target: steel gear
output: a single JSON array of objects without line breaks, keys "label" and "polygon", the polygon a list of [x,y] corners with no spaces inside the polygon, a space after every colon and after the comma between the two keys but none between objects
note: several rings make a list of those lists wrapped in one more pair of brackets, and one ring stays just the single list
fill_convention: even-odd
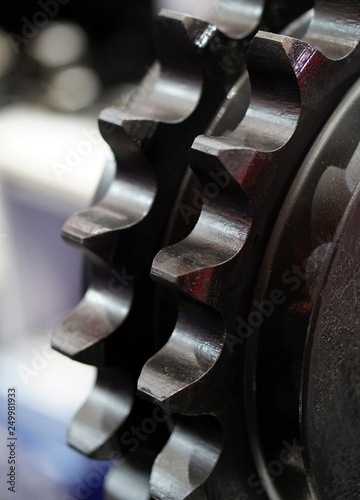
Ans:
[{"label": "steel gear", "polygon": [[[272,234],[259,276],[259,283],[256,303],[268,308],[270,295],[276,290],[281,299],[271,315],[249,340],[247,356],[248,370],[248,421],[259,471],[267,483],[271,498],[313,498],[360,498],[360,456],[356,444],[360,438],[359,405],[359,339],[356,334],[357,314],[359,233],[354,226],[359,216],[359,122],[360,88],[358,79],[331,117],[309,152],[285,201]],[[282,465],[282,474],[273,482],[267,464],[280,455],[285,442],[292,444],[296,440],[296,464],[285,461]],[[292,483],[298,484],[298,492],[292,492]]]},{"label": "steel gear", "polygon": [[[53,346],[68,356],[100,367],[95,390],[70,425],[69,443],[90,456],[110,456],[112,451],[124,448],[124,429],[151,414],[152,406],[135,398],[135,386],[139,373],[139,394],[174,414],[170,438],[152,466],[151,495],[158,500],[203,499],[242,500],[256,498],[358,498],[359,456],[346,433],[359,437],[355,397],[339,394],[341,372],[356,380],[357,361],[340,371],[328,395],[323,377],[331,373],[331,361],[337,365],[359,347],[350,334],[334,341],[338,358],[324,340],[335,316],[344,330],[353,332],[357,305],[349,291],[343,291],[352,312],[350,320],[335,303],[336,296],[325,278],[327,269],[333,285],[342,290],[345,285],[337,270],[341,243],[350,255],[356,253],[356,237],[352,237],[357,211],[356,168],[347,168],[346,158],[358,143],[356,128],[342,150],[343,162],[325,170],[324,154],[334,154],[333,141],[337,134],[350,134],[350,130],[333,127],[334,122],[357,124],[348,109],[356,100],[352,91],[333,117],[329,117],[360,73],[360,3],[356,0],[317,0],[314,11],[289,28],[290,37],[261,31],[254,36],[257,26],[280,30],[310,5],[277,1],[261,2],[219,2],[228,9],[218,23],[231,37],[208,23],[165,11],[158,17],[156,35],[158,59],[124,111],[112,108],[100,114],[100,129],[114,151],[117,175],[104,198],[88,210],[75,215],[65,224],[63,236],[71,243],[82,247],[91,260],[91,283],[80,305],[66,318],[54,333]],[[150,468],[165,435],[165,431],[113,469],[107,481],[108,499],[148,498]],[[282,299],[276,284],[285,265],[302,257],[308,259],[305,281],[286,307],[277,307]],[[344,413],[352,402],[353,411],[339,446],[329,445],[321,428],[320,413],[335,432],[340,419],[325,412],[336,409]],[[149,281],[150,264],[153,280],[175,292],[179,311],[174,330],[164,347],[147,362],[155,347],[164,343],[175,321],[172,295],[165,294]],[[305,190],[306,180],[322,170],[326,172],[315,193]],[[231,22],[224,26],[230,10],[244,13],[240,34]],[[328,206],[325,202],[327,192],[333,192],[334,216],[325,224]],[[289,222],[295,212],[294,220],[303,223],[306,242],[298,241],[300,235]],[[280,474],[269,472],[269,464],[287,455]],[[303,162],[299,175],[276,223],[283,200]],[[310,224],[300,197],[312,201]],[[247,99],[248,80],[243,65],[247,49],[247,67],[251,84],[251,100]],[[197,178],[187,172],[187,151],[195,139],[190,151],[190,165]],[[322,234],[325,242],[317,246],[311,238]],[[179,216],[180,209],[186,209],[187,225]],[[322,294],[335,304],[328,308]],[[200,205],[197,183],[203,188]],[[169,245],[155,256],[165,240]],[[352,188],[343,189],[349,176]],[[353,383],[346,385],[348,393],[355,388]],[[343,460],[350,445],[350,459]],[[206,129],[209,135],[195,137]],[[323,350],[328,355],[320,362]]]}]

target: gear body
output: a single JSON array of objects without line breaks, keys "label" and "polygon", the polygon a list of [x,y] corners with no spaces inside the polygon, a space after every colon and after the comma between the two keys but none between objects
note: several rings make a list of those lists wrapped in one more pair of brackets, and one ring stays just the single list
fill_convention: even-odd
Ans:
[{"label": "gear body", "polygon": [[[358,455],[344,432],[337,454],[331,446],[327,447],[317,412],[354,410],[346,423],[351,436],[358,436],[358,397],[343,397],[336,391],[342,386],[354,392],[354,384],[343,384],[344,373],[354,380],[357,362],[331,372],[331,362],[345,363],[359,344],[354,340],[357,304],[346,285],[356,261],[350,259],[345,281],[337,273],[341,253],[356,254],[357,171],[350,156],[359,140],[343,123],[356,131],[355,90],[351,91],[333,117],[333,112],[360,75],[360,21],[359,1],[317,0],[314,11],[297,20],[284,35],[255,30],[257,26],[281,27],[305,7],[296,2],[236,2],[236,9],[264,9],[245,29],[228,36],[211,24],[166,12],[157,21],[157,44],[159,59],[124,110],[108,109],[100,115],[100,129],[114,151],[118,174],[105,197],[91,208],[70,218],[64,227],[64,238],[83,249],[92,261],[92,282],[81,304],[54,333],[53,344],[61,352],[99,367],[99,380],[93,392],[105,395],[102,411],[114,416],[100,439],[87,450],[77,428],[82,419],[75,416],[69,442],[91,456],[113,449],[125,426],[142,416],[152,405],[135,403],[135,380],[143,398],[173,413],[170,437],[162,451],[151,443],[153,465],[150,480],[151,495],[158,500],[285,498],[313,499],[358,498]],[[123,279],[128,281],[116,298],[109,288],[113,272],[123,271]],[[284,301],[277,281],[283,275],[290,286],[302,279],[301,286]],[[333,345],[323,343],[333,320],[352,335],[335,336]],[[334,289],[343,291],[352,313],[346,318],[336,303]],[[287,275],[287,266],[298,268],[299,259],[307,265],[305,277]],[[328,399],[322,377],[331,373],[337,375]],[[111,369],[121,378],[102,384],[104,370]],[[348,448],[350,455],[346,480],[340,462]],[[332,210],[323,200],[334,191]],[[173,314],[174,295],[179,306],[176,323]],[[94,317],[84,324],[84,311],[93,311]],[[340,421],[329,417],[329,427],[335,430]],[[130,381],[118,374],[120,367],[130,373]],[[281,466],[281,474],[270,468],[275,459]],[[90,434],[96,431],[96,421],[89,419]],[[326,238],[319,246],[313,241],[319,234]],[[136,460],[133,456],[127,466],[136,471]],[[337,133],[345,137],[336,150]],[[189,161],[193,174],[187,170],[187,152],[190,147]],[[325,170],[324,149],[331,165]],[[118,411],[114,412],[114,397],[119,401]],[[113,472],[112,485],[117,483],[118,473]],[[325,448],[332,459],[320,455]],[[332,348],[343,353],[334,358]],[[152,358],[153,350],[166,343]],[[126,498],[126,492],[119,492],[118,499]],[[329,296],[331,308],[323,302]],[[334,165],[341,155],[341,166]],[[353,285],[357,291],[357,273]]]}]

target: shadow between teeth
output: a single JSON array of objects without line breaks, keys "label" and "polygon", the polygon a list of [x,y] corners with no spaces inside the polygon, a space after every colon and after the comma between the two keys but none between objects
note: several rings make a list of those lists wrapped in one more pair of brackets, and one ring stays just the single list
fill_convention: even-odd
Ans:
[{"label": "shadow between teeth", "polygon": [[[174,13],[164,12],[157,19],[155,42],[160,64],[156,62],[144,83],[134,95],[125,111],[110,107],[101,113],[99,123],[102,134],[113,150],[117,163],[117,172],[115,180],[102,200],[92,207],[72,216],[63,228],[63,237],[71,244],[81,247],[97,265],[99,258],[106,262],[119,261],[126,252],[122,247],[132,248],[132,243],[138,243],[141,230],[136,227],[151,213],[158,190],[159,179],[151,159],[148,155],[152,139],[159,125],[165,130],[165,125],[186,122],[193,112],[196,118],[188,124],[190,130],[204,121],[203,116],[208,117],[213,106],[213,112],[226,94],[226,87],[234,76],[219,65],[222,77],[216,78],[215,85],[211,75],[215,73],[213,51],[223,45],[222,56],[231,49],[234,53],[234,42],[228,40],[212,26],[207,23]],[[54,347],[72,358],[100,366],[107,338],[114,335],[123,323],[131,306],[132,298],[130,293],[117,303],[109,295],[106,285],[101,288],[93,283],[81,303],[62,323],[53,336]],[[96,404],[103,399],[106,403],[117,395],[104,388],[99,379],[93,392],[70,426],[69,439],[73,445],[87,454],[93,454],[96,448],[103,447],[106,435],[98,430]],[[80,424],[84,426],[88,420],[88,429],[95,428],[91,441],[87,434],[77,439],[77,432],[81,435]],[[109,439],[116,426],[116,418],[113,418],[105,428]],[[124,421],[126,411],[121,413],[120,400],[118,411],[110,414],[114,417],[118,414],[118,426]],[[239,69],[243,59],[239,57],[231,62]],[[124,407],[131,411],[126,397]],[[207,356],[203,354],[202,369]],[[86,446],[85,438],[90,442]]]},{"label": "shadow between teeth", "polygon": [[[190,165],[205,188],[217,176],[222,175],[228,181],[215,199],[204,198],[204,204],[198,222],[189,236],[182,241],[160,251],[153,261],[152,276],[155,281],[184,295],[217,309],[222,286],[222,269],[236,260],[239,273],[239,280],[244,279],[241,272],[243,256],[251,253],[256,233],[261,234],[264,230],[262,196],[266,199],[281,171],[277,172],[272,163],[281,161],[284,167],[286,151],[292,148],[293,139],[298,128],[310,123],[302,119],[303,106],[309,106],[312,89],[310,84],[315,67],[325,66],[324,74],[331,72],[331,63],[341,69],[341,61],[356,52],[360,35],[360,27],[357,21],[358,14],[354,3],[347,2],[349,10],[341,16],[338,11],[339,4],[333,2],[335,9],[329,11],[329,2],[323,0],[318,3],[305,39],[317,42],[319,49],[309,43],[285,36],[259,32],[251,43],[248,55],[248,67],[252,88],[250,105],[243,120],[235,131],[227,137],[218,138],[201,136],[196,139],[190,154]],[[193,346],[207,336],[202,332],[198,337],[197,326],[189,320],[186,334],[181,324],[177,325],[167,345],[145,364],[138,383],[140,394],[162,404],[165,400],[176,400],[180,386],[183,402],[189,399],[195,385],[201,383],[202,379],[184,354],[180,336],[193,338]],[[217,364],[224,341],[221,335],[221,340],[213,343],[214,355],[209,357],[208,372]],[[351,21],[349,39],[337,22],[338,13],[343,20]],[[335,87],[327,91],[335,105],[339,89]],[[331,33],[337,35],[337,46],[328,46],[327,40]],[[181,384],[174,382],[174,372],[187,373],[187,377],[181,377]],[[324,34],[323,27],[324,15],[332,28]],[[186,403],[178,412],[186,414],[191,403]],[[323,115],[319,120],[319,127],[327,112],[324,105]],[[295,154],[293,149],[290,164],[294,162]],[[312,135],[308,131],[309,143]],[[303,139],[303,150],[307,139]],[[350,81],[352,73],[348,70]]]},{"label": "shadow between teeth", "polygon": [[[196,396],[201,394],[201,385],[209,383],[213,371],[221,356],[226,338],[225,323],[213,308],[204,308],[214,284],[217,285],[217,273],[223,265],[238,256],[245,245],[251,230],[254,212],[251,202],[251,192],[241,176],[245,177],[246,162],[254,159],[259,152],[249,147],[259,145],[259,135],[265,151],[279,148],[286,143],[295,131],[300,107],[300,92],[287,52],[292,39],[260,32],[251,44],[249,52],[249,72],[253,87],[252,101],[243,122],[229,139],[210,139],[200,137],[195,141],[191,157],[191,164],[204,187],[217,175],[222,175],[226,185],[215,200],[205,200],[197,225],[186,239],[177,244],[162,250],[155,258],[152,269],[152,276],[154,280],[200,302],[192,311],[188,304],[180,311],[177,325],[167,344],[145,364],[138,382],[139,394],[161,405],[165,403],[180,404],[179,413],[190,414],[202,414],[205,405]],[[276,109],[276,116],[282,115],[281,128],[271,129],[265,119],[274,109],[273,101],[279,94],[284,99]],[[254,55],[271,52],[275,57],[274,74],[265,80],[258,75],[266,71],[269,56],[262,58]],[[226,161],[237,153],[236,171],[226,171]],[[226,154],[225,163],[219,159],[219,149]],[[285,87],[291,90],[290,95],[282,92]],[[243,142],[247,145],[247,149],[240,149]],[[207,356],[199,355],[203,350]],[[306,45],[311,55],[312,50]]]}]

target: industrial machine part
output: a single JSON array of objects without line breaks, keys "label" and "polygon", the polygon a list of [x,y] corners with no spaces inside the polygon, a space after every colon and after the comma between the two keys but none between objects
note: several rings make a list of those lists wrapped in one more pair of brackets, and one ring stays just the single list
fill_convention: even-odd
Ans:
[{"label": "industrial machine part", "polygon": [[[311,13],[298,17],[309,5],[300,2],[243,0],[218,2],[215,24],[164,11],[156,20],[156,44],[158,59],[123,110],[111,107],[100,114],[100,128],[116,157],[116,176],[106,195],[89,209],[72,216],[64,226],[63,237],[83,249],[90,260],[90,284],[81,303],[54,331],[53,347],[73,358],[99,367],[99,377],[93,393],[75,417],[69,429],[69,444],[90,456],[114,457],[114,451],[125,455],[110,474],[107,486],[108,498],[129,499],[140,488],[137,498],[230,500],[263,499],[360,499],[359,410],[359,336],[357,331],[358,255],[358,81],[360,69],[360,4],[358,0],[317,0]],[[156,421],[154,407],[135,398],[136,379],[140,396],[166,410]],[[187,170],[187,152],[190,147],[189,163],[195,176]],[[137,445],[129,449],[128,438],[133,436]],[[165,432],[171,435],[160,452]]]}]

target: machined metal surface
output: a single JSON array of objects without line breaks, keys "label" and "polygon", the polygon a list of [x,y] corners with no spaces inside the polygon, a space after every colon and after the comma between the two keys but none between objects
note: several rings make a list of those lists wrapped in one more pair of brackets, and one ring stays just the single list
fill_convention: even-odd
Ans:
[{"label": "machined metal surface", "polygon": [[[217,138],[202,136],[196,139],[190,154],[190,163],[204,187],[203,207],[195,228],[185,240],[161,251],[154,260],[152,274],[155,280],[178,292],[181,298],[179,318],[173,334],[165,347],[146,364],[139,380],[139,389],[142,395],[161,405],[177,405],[180,413],[191,415],[211,414],[217,416],[223,427],[222,454],[205,482],[209,485],[203,498],[230,497],[236,493],[251,496],[256,492],[250,480],[252,474],[243,464],[248,462],[247,439],[242,386],[243,374],[244,338],[240,337],[242,318],[247,318],[251,304],[251,290],[274,213],[312,141],[344,93],[359,73],[359,24],[357,2],[341,4],[334,2],[317,2],[314,15],[303,41],[280,35],[271,35],[260,32],[253,39],[248,54],[248,67],[252,88],[252,96],[247,113],[237,129],[227,137]],[[163,484],[159,499],[171,494],[171,484]],[[218,188],[216,196],[207,195],[215,180]],[[216,329],[199,329],[206,319]],[[157,489],[156,466],[153,470],[153,489]],[[172,498],[189,498],[184,494]],[[215,491],[222,484],[222,493]]]},{"label": "machined metal surface", "polygon": [[[130,454],[123,467],[117,465],[108,476],[108,498],[131,498],[130,483],[139,479],[139,499],[150,495],[157,500],[311,499],[358,498],[359,456],[351,441],[359,438],[357,378],[357,271],[351,279],[356,260],[357,175],[355,151],[357,144],[357,86],[342,103],[343,96],[360,77],[360,6],[357,0],[317,0],[314,11],[297,20],[284,35],[255,30],[259,27],[281,29],[306,7],[298,2],[219,2],[218,28],[211,24],[165,11],[157,18],[156,39],[158,59],[123,111],[112,107],[100,115],[100,129],[115,154],[116,176],[105,196],[89,209],[69,218],[62,233],[67,242],[82,248],[91,261],[91,282],[81,304],[59,326],[52,337],[54,347],[72,358],[99,366],[99,379],[92,395],[70,425],[69,442],[90,457],[119,448],[127,426],[150,413],[153,402],[172,414],[161,434],[171,433],[168,442],[159,454],[161,439],[147,442],[145,467],[140,454]],[[291,293],[285,303],[277,282],[284,274]],[[352,255],[342,277],[338,270],[343,254]],[[344,413],[348,414],[342,435],[335,434]],[[321,426],[324,420],[333,435],[331,444]],[[147,402],[139,403],[134,396],[138,377],[138,392]],[[116,371],[116,377],[105,384],[108,369]],[[296,265],[306,260],[305,279]],[[191,145],[189,160],[194,175],[188,172],[187,153]],[[296,291],[291,289],[296,278],[302,283]],[[122,379],[118,369],[128,372]]]},{"label": "machined metal surface", "polygon": [[[264,313],[261,328],[255,328],[247,342],[248,384],[248,419],[255,454],[261,474],[266,480],[270,498],[285,498],[291,494],[293,498],[358,498],[360,457],[354,443],[358,442],[360,429],[358,420],[359,396],[356,383],[359,367],[356,301],[357,285],[357,251],[358,231],[348,232],[353,223],[358,202],[357,185],[360,179],[359,160],[359,120],[360,88],[358,80],[331,117],[306,158],[284,204],[273,232],[259,277],[258,290],[254,301]],[[282,474],[274,480],[269,473],[268,464],[281,454],[284,442],[296,443],[293,461],[282,465]],[[278,304],[270,300],[275,290],[278,297]]]},{"label": "machined metal surface", "polygon": [[[125,109],[110,108],[102,112],[99,123],[102,134],[113,150],[116,163],[115,178],[105,196],[89,209],[74,215],[68,220],[63,229],[63,236],[69,243],[82,248],[91,261],[91,283],[80,304],[59,325],[52,337],[53,347],[71,358],[99,367],[99,379],[88,401],[79,411],[69,429],[68,439],[71,445],[90,456],[105,457],[122,435],[123,429],[138,414],[129,406],[127,397],[123,409],[112,403],[113,394],[100,384],[104,370],[119,366],[128,372],[127,378],[134,380],[127,391],[132,394],[143,364],[153,351],[156,339],[153,329],[154,317],[154,285],[148,276],[152,260],[164,240],[169,216],[182,180],[188,169],[187,154],[192,142],[198,133],[204,131],[226,97],[227,93],[245,68],[245,54],[252,36],[260,23],[283,25],[299,11],[299,6],[291,7],[287,1],[282,4],[281,15],[271,12],[275,1],[258,2],[256,12],[245,18],[232,37],[225,35],[214,25],[176,13],[163,11],[156,20],[155,41],[158,59],[129,101]],[[86,433],[80,430],[84,424],[83,415],[90,415],[89,408],[95,410],[94,405],[102,396],[105,404],[96,418],[88,417]],[[248,2],[238,2],[234,5],[237,15],[247,11]],[[104,424],[99,435],[99,417],[102,411]],[[172,317],[163,321],[167,332]],[[105,416],[111,409],[112,420]],[[111,390],[118,382],[114,379]],[[222,19],[222,27],[227,23]]]}]

